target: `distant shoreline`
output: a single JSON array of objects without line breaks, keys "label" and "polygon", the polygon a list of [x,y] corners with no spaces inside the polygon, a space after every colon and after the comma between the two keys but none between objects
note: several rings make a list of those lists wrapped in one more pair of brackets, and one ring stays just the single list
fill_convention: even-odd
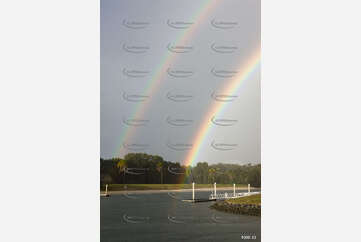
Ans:
[{"label": "distant shoreline", "polygon": [[[178,192],[190,192],[193,190],[188,188],[186,189],[159,189],[139,190],[130,190],[112,191],[108,191],[108,194],[115,194],[113,195],[120,194],[126,194],[132,192],[130,193],[139,194],[144,194],[159,193]],[[232,190],[233,192],[233,187],[217,187],[217,191],[221,191]],[[195,191],[213,191],[213,188],[195,188]],[[237,189],[237,186],[236,188],[236,192],[245,191],[247,191],[247,188],[243,187]],[[255,188],[251,187],[251,191],[258,191],[262,188]],[[102,193],[106,192],[102,190],[101,193]]]}]

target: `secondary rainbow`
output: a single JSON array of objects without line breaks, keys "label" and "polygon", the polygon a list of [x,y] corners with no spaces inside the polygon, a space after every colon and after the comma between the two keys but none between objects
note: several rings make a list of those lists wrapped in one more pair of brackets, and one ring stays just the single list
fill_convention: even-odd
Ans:
[{"label": "secondary rainbow", "polygon": [[[188,40],[192,37],[195,30],[204,23],[207,18],[211,12],[220,1],[214,0],[209,0],[211,1],[206,1],[192,19],[193,24],[190,28],[180,31],[179,36],[175,42],[176,45],[185,45]],[[164,55],[163,60],[154,73],[154,74],[150,79],[144,92],[144,95],[151,97],[153,96],[164,78],[167,68],[176,60],[177,54],[166,50]],[[134,134],[136,130],[136,128],[132,126],[128,126],[127,128],[124,128],[120,138],[120,143],[117,147],[118,149],[116,153],[118,156],[122,145],[125,140],[129,140]],[[137,119],[143,116],[150,102],[150,100],[147,102],[141,102],[136,105],[133,112],[131,116],[133,119]]]}]

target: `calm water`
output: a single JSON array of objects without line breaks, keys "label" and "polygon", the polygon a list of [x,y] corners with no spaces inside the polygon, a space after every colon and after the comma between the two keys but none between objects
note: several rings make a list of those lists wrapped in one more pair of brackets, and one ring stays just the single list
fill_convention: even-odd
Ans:
[{"label": "calm water", "polygon": [[[101,210],[100,223],[101,229],[100,233],[102,242],[113,241],[169,241],[173,242],[178,241],[182,242],[187,241],[261,241],[260,235],[261,225],[261,221],[259,217],[237,215],[221,212],[208,208],[213,202],[196,203],[182,202],[181,199],[190,199],[192,195],[191,192],[157,193],[147,194],[132,194],[131,192],[127,195],[113,195],[109,198],[101,198],[100,204]],[[211,192],[208,191],[196,191],[196,198],[207,198]],[[257,239],[242,240],[241,234],[253,236]]]}]

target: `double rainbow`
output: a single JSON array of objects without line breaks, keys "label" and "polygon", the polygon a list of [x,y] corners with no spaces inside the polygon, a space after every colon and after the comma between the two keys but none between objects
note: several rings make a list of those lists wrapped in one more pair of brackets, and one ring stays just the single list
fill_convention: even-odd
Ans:
[{"label": "double rainbow", "polygon": [[[201,149],[208,135],[212,129],[211,118],[219,113],[227,106],[228,102],[214,102],[214,103],[206,114],[201,124],[201,126],[195,136],[192,148],[186,155],[183,165],[188,166],[193,165],[198,157]],[[241,84],[251,76],[260,65],[260,46],[257,46],[254,52],[246,62],[239,67],[239,73],[237,75],[227,82],[228,83],[221,92],[224,94],[231,95],[236,93],[241,86]],[[203,24],[211,12],[220,1],[214,0],[205,1],[205,3],[196,14],[192,21],[198,23],[185,30],[180,30],[179,36],[176,42],[177,45],[184,45],[193,35],[196,29]],[[154,74],[150,79],[144,92],[148,96],[153,96],[163,80],[167,72],[167,68],[176,60],[177,54],[167,51],[162,59],[163,60],[154,73]],[[141,118],[144,114],[150,102],[141,102],[136,105],[132,114],[132,119]],[[133,136],[136,131],[136,127],[132,126],[128,126],[123,132],[120,138],[121,143],[117,148],[121,147],[123,142]]]}]

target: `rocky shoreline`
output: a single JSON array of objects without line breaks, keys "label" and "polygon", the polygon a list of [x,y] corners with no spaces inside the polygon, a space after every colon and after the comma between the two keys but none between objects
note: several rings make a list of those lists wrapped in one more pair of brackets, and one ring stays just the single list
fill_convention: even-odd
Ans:
[{"label": "rocky shoreline", "polygon": [[233,204],[226,201],[220,201],[210,206],[210,208],[225,212],[237,214],[247,215],[254,216],[261,216],[261,205],[249,204]]}]

